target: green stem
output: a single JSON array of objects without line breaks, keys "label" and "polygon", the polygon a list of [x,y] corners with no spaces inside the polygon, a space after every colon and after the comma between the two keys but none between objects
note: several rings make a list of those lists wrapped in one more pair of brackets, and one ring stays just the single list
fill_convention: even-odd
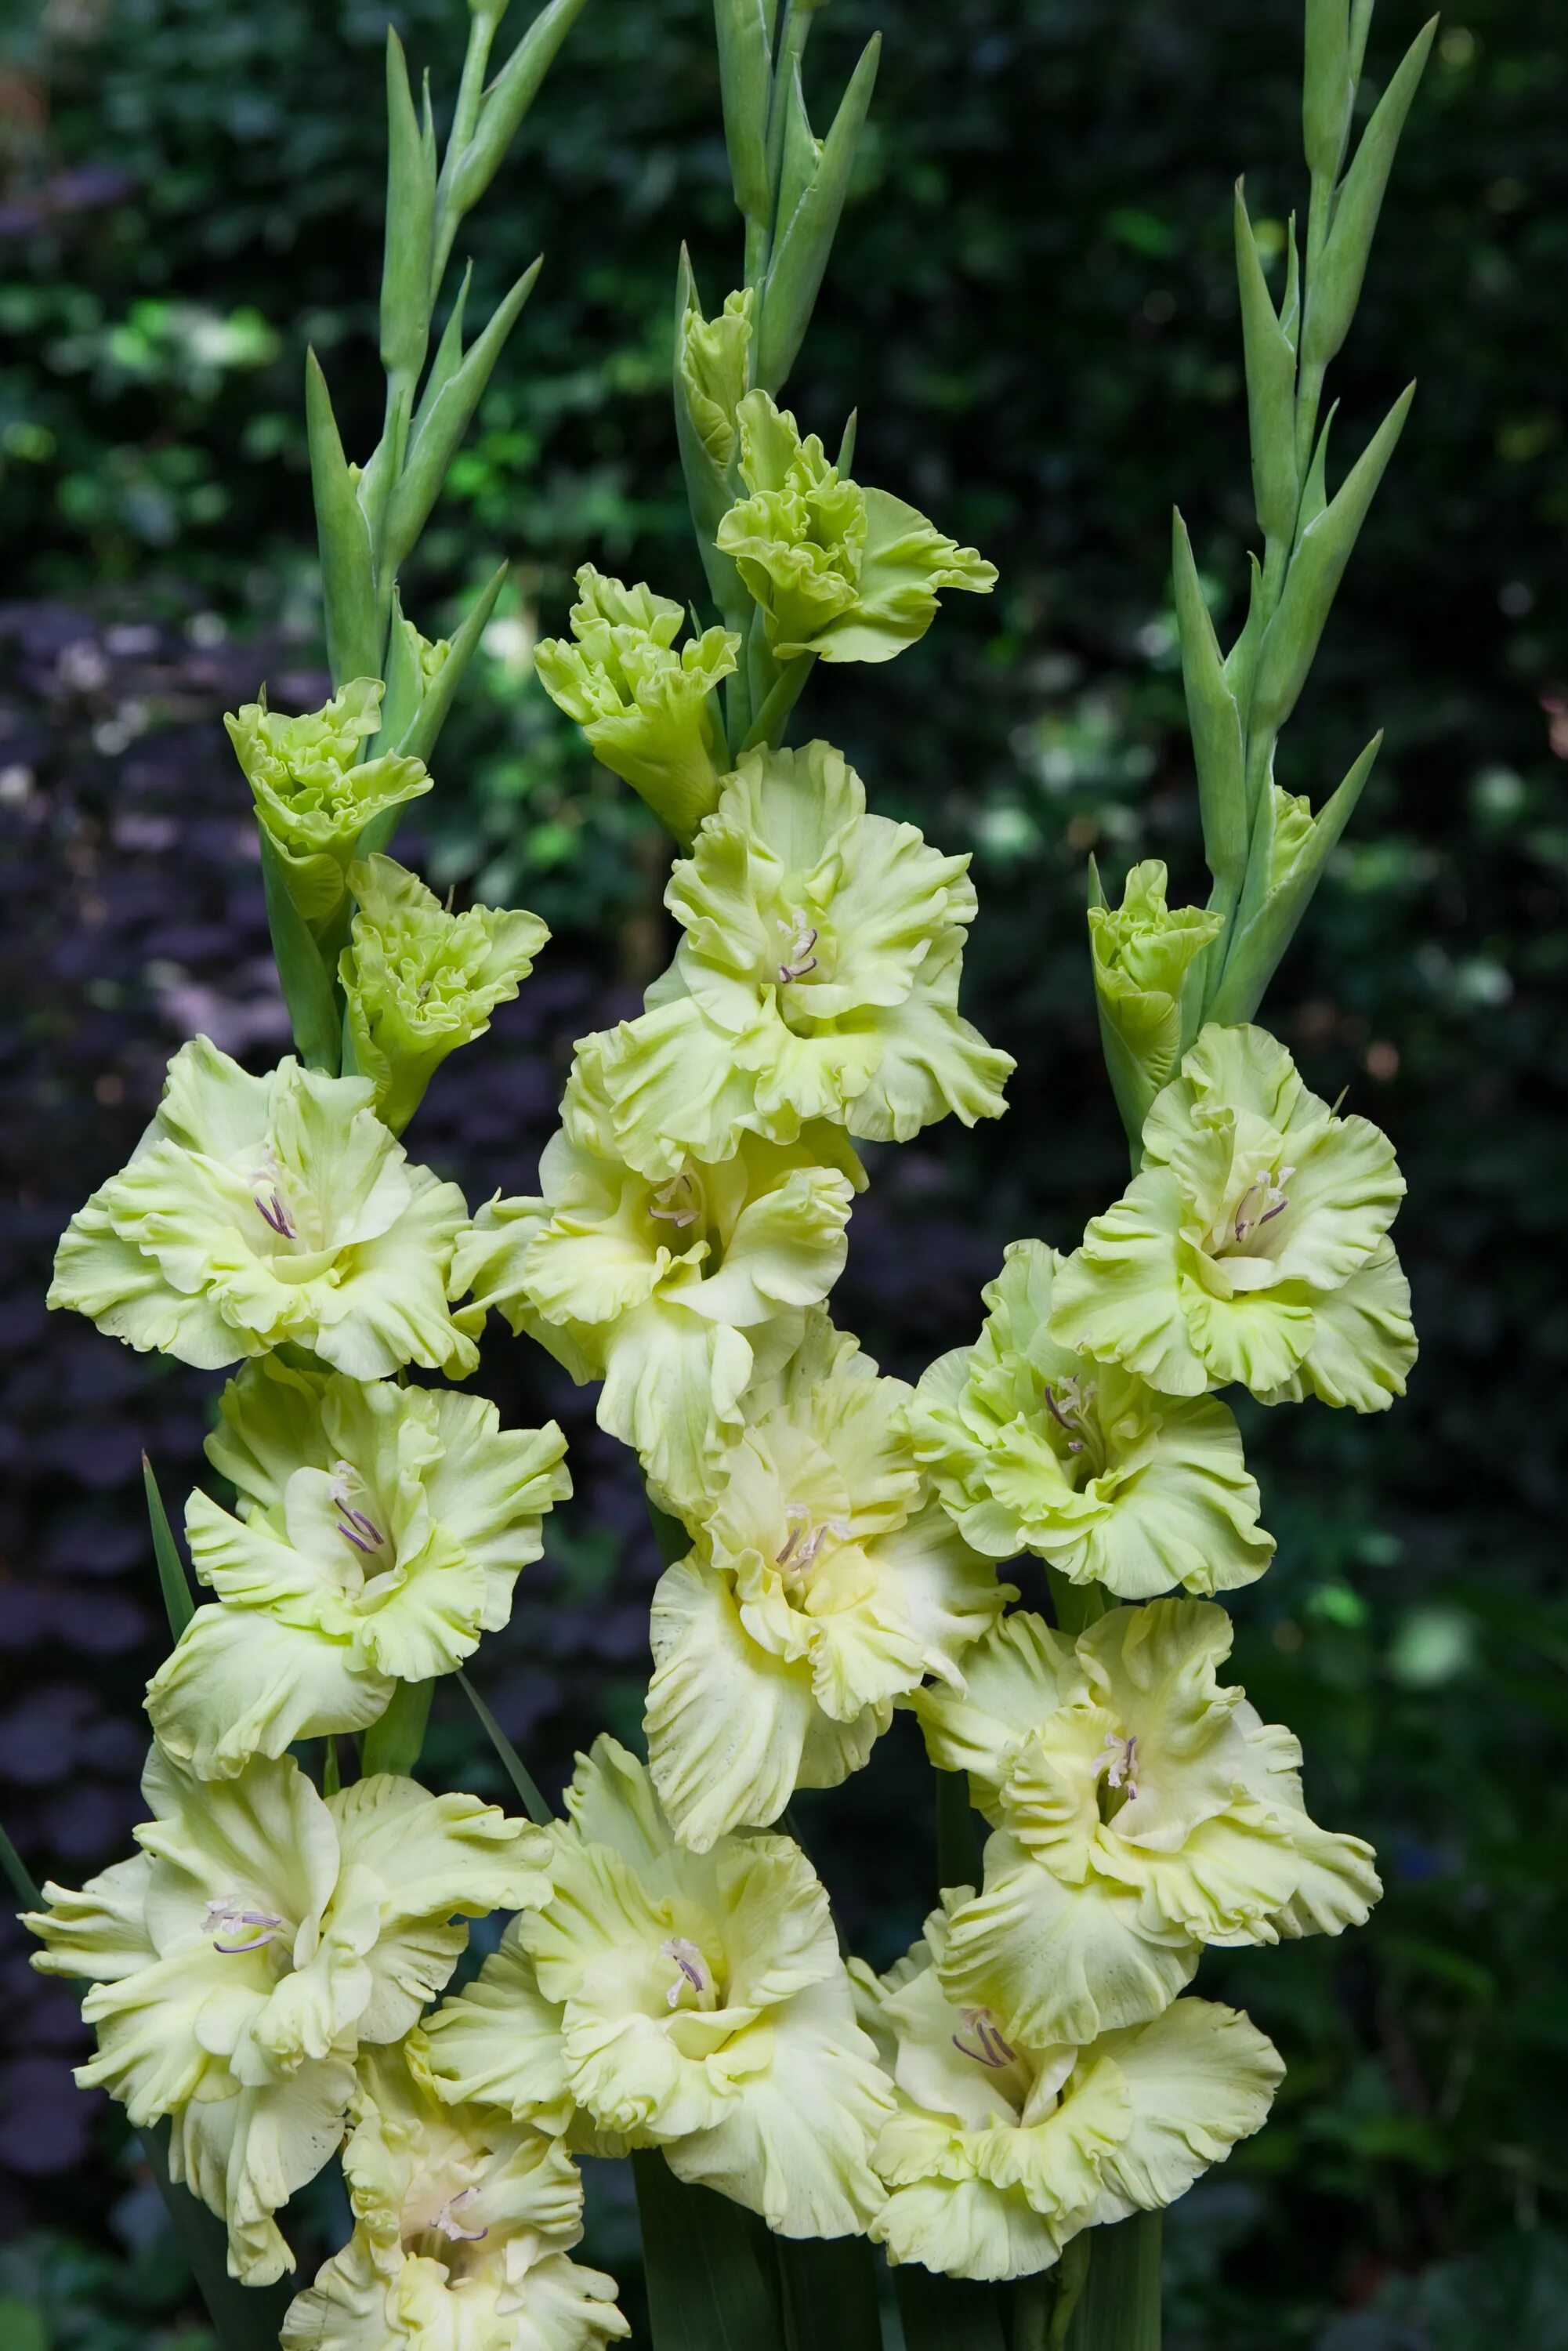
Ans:
[{"label": "green stem", "polygon": [[737,758],[763,744],[777,748],[781,741],[785,726],[818,658],[807,653],[786,664],[763,702],[741,743]]}]

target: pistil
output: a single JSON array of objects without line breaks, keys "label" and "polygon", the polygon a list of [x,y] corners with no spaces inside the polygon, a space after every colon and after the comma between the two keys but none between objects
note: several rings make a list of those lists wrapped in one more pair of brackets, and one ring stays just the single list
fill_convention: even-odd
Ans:
[{"label": "pistil", "polygon": [[489,2234],[487,2228],[470,2230],[460,2225],[457,2216],[469,2209],[479,2195],[478,2186],[471,2185],[449,2198],[431,2225],[454,2243],[470,2243],[481,2241]]},{"label": "pistil", "polygon": [[687,1171],[671,1178],[654,1193],[649,1209],[650,1216],[655,1219],[671,1223],[677,1230],[683,1230],[696,1221],[699,1213],[694,1180]]},{"label": "pistil", "polygon": [[[204,1932],[212,1937],[214,1949],[224,1955],[238,1955],[267,1947],[286,1924],[280,1915],[242,1907],[235,1899],[209,1901],[204,1921]],[[247,1938],[238,1942],[220,1940],[214,1929],[250,1928]]]}]

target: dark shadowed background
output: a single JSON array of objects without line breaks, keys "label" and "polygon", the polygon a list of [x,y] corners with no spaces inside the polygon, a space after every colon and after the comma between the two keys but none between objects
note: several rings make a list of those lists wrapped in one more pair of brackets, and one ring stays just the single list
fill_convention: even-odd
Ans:
[{"label": "dark shadowed background", "polygon": [[[1406,1403],[1386,1418],[1245,1414],[1281,1554],[1237,1606],[1239,1673],[1303,1738],[1318,1815],[1376,1842],[1389,1890],[1370,1928],[1345,1942],[1211,1957],[1204,1981],[1257,2016],[1290,2061],[1275,2121],[1171,2217],[1167,2336],[1172,2351],[1563,2351],[1568,2346],[1568,1614],[1560,1566],[1568,1368],[1568,42],[1558,0],[1456,0],[1406,136],[1366,293],[1344,361],[1336,444],[1343,464],[1413,374],[1422,390],[1293,726],[1280,778],[1321,797],[1378,724],[1388,741],[1269,1015],[1320,1091],[1349,1099],[1394,1134],[1411,1184],[1400,1238],[1424,1354]],[[52,1243],[67,1215],[123,1160],[178,1041],[199,1028],[263,1065],[283,1047],[246,796],[219,716],[267,679],[279,706],[320,698],[300,362],[308,340],[323,356],[351,452],[363,455],[379,397],[371,336],[382,170],[380,0],[52,0],[0,12],[0,1811],[37,1873],[77,1882],[125,1847],[143,1738],[140,1686],[165,1646],[140,1496],[145,1445],[176,1505],[194,1480],[214,1382],[45,1314]],[[791,397],[830,439],[858,404],[862,475],[976,541],[1001,569],[894,666],[813,684],[813,715],[866,776],[874,802],[972,852],[982,911],[968,963],[967,1008],[1021,1064],[1004,1125],[972,1139],[946,1126],[873,1160],[839,1317],[913,1375],[979,1322],[977,1291],[1019,1234],[1070,1245],[1124,1178],[1115,1114],[1100,1074],[1081,911],[1089,852],[1112,871],[1164,855],[1186,894],[1200,887],[1166,550],[1174,498],[1232,620],[1250,533],[1228,189],[1239,170],[1256,217],[1277,225],[1300,196],[1297,0],[831,0],[810,57],[819,113],[879,21],[889,38],[859,190]],[[500,555],[517,568],[465,707],[444,737],[422,861],[444,888],[529,905],[556,940],[491,1037],[447,1065],[409,1140],[474,1200],[530,1186],[572,1040],[632,1003],[667,953],[662,849],[631,795],[592,767],[528,674],[537,628],[559,629],[572,570],[585,558],[684,597],[697,589],[664,391],[675,253],[684,235],[714,308],[737,266],[706,0],[592,0],[520,144],[471,228],[482,290],[514,274],[540,245],[547,267],[429,540],[409,607],[429,633]],[[21,1937],[0,1923],[0,2337],[8,2351],[196,2351],[206,2340],[116,2113],[76,2092],[74,2007],[25,1966]],[[629,1459],[598,1436],[584,1400],[534,1351],[490,1346],[480,1381],[513,1418],[556,1413],[570,1428],[577,1495],[476,1677],[543,1782],[608,1723],[634,1735],[655,1562]],[[859,1948],[883,1964],[916,1929],[936,1882],[934,1836],[906,1720],[836,1797],[807,1800],[805,1832]],[[465,22],[460,0],[409,0],[390,13],[449,94]],[[438,1696],[427,1773],[499,1792],[458,1697]],[[623,2185],[601,2168],[592,2184],[591,2251],[619,2269],[637,2306]],[[1384,0],[1367,94],[1416,28],[1407,0]],[[307,2259],[333,2236],[335,2186],[306,2199]]]}]

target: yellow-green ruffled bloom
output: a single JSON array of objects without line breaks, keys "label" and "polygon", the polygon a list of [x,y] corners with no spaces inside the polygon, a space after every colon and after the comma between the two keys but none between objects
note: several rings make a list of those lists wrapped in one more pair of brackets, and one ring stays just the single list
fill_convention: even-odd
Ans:
[{"label": "yellow-green ruffled bloom", "polygon": [[1041,1242],[1025,1239],[1009,1247],[1002,1274],[982,1293],[989,1312],[978,1341],[934,1363],[920,1383],[906,1413],[912,1446],[967,1543],[998,1561],[1032,1551],[1078,1584],[1098,1583],[1124,1600],[1147,1600],[1178,1583],[1190,1593],[1210,1593],[1250,1582],[1267,1567],[1274,1542],[1258,1525],[1259,1489],[1244,1465],[1240,1437],[1230,1411],[1214,1397],[1171,1397],[1116,1364],[1100,1364],[1059,1344],[1051,1335],[1051,1301],[1062,1260]]},{"label": "yellow-green ruffled bloom", "polygon": [[708,1493],[725,1441],[741,1424],[739,1400],[750,1379],[776,1371],[801,1339],[805,1309],[824,1300],[844,1263],[851,1198],[865,1179],[840,1129],[817,1123],[788,1147],[747,1136],[722,1165],[687,1165],[656,1183],[626,1165],[613,1137],[602,1076],[603,1037],[580,1041],[559,1131],[541,1156],[539,1197],[498,1198],[481,1209],[455,1259],[454,1280],[474,1290],[476,1312],[496,1309],[549,1349],[580,1384],[601,1379],[599,1424],[637,1451],[660,1499],[677,1512]]},{"label": "yellow-green ruffled bloom", "polygon": [[266,1076],[252,1075],[200,1036],[174,1055],[158,1111],[127,1166],[97,1191],[71,1220],[57,1253],[48,1305],[81,1311],[110,1334],[204,1368],[219,1368],[292,1343],[359,1379],[382,1377],[413,1363],[461,1377],[476,1367],[477,1348],[450,1315],[447,1283],[455,1247],[468,1220],[461,1191],[413,1162],[373,1113],[371,1081],[307,1071],[289,1057]]},{"label": "yellow-green ruffled bloom", "polygon": [[779,409],[767,392],[757,389],[738,402],[739,473],[748,495],[720,519],[716,536],[719,550],[732,557],[763,615],[769,647],[780,662],[810,653],[831,662],[879,662],[890,659],[923,636],[936,613],[939,590],[990,590],[998,578],[994,566],[941,534],[913,507],[882,490],[863,488],[830,464],[818,436],[802,439],[793,415]]},{"label": "yellow-green ruffled bloom", "polygon": [[1104,2033],[1084,2047],[1007,2035],[986,2008],[953,2002],[941,1986],[950,1913],[969,1889],[953,1889],[926,1923],[925,1938],[882,1979],[852,1961],[862,2015],[896,2085],[899,2109],[882,2129],[872,2158],[890,2194],[870,2231],[895,2263],[912,2262],[959,2278],[998,2281],[1042,2272],[1080,2231],[1167,2206],[1264,2121],[1284,2068],[1270,2043],[1237,2010],[1183,1998],[1148,2023]]},{"label": "yellow-green ruffled bloom", "polygon": [[965,856],[942,856],[911,826],[867,813],[863,785],[837,751],[819,741],[799,751],[757,751],[742,760],[687,860],[676,862],[665,900],[685,932],[671,973],[650,992],[651,1009],[616,1032],[604,1062],[613,1132],[622,1155],[647,1176],[667,1176],[686,1159],[724,1159],[747,1132],[788,1144],[810,1119],[841,1121],[857,1138],[905,1140],[951,1110],[967,1125],[1005,1110],[1000,1088],[1014,1066],[957,1012],[964,939],[977,905]]},{"label": "yellow-green ruffled bloom", "polygon": [[1361,1116],[1339,1117],[1301,1082],[1288,1051],[1260,1028],[1207,1026],[1154,1104],[1144,1129],[1144,1165],[1116,1206],[1090,1223],[1082,1245],[1058,1275],[1051,1330],[1062,1346],[1124,1365],[1168,1395],[1193,1395],[1236,1380],[1268,1403],[1312,1395],[1361,1411],[1383,1410],[1403,1389],[1416,1350],[1407,1285],[1387,1234],[1406,1188],[1387,1137]]},{"label": "yellow-green ruffled bloom", "polygon": [[580,725],[599,762],[632,785],[667,830],[687,841],[717,800],[720,785],[719,735],[710,702],[715,688],[736,669],[740,637],[716,626],[675,649],[686,617],[682,606],[640,584],[630,588],[585,564],[576,575],[580,599],[569,614],[572,640],[541,640],[534,659],[540,681],[558,705]]},{"label": "yellow-green ruffled bloom", "polygon": [[1120,908],[1092,904],[1087,914],[1103,1040],[1119,1102],[1134,1109],[1140,1125],[1155,1096],[1175,1075],[1180,1045],[1183,998],[1203,951],[1225,926],[1221,914],[1187,907],[1170,910],[1166,903],[1167,872],[1162,861],[1149,859],[1134,866],[1127,875]]},{"label": "yellow-green ruffled bloom", "polygon": [[203,1777],[233,1775],[256,1752],[279,1757],[297,1739],[362,1729],[384,1710],[399,1679],[416,1683],[455,1669],[486,1633],[507,1624],[517,1573],[540,1555],[542,1514],[571,1490],[560,1429],[503,1431],[496,1405],[480,1396],[289,1370],[272,1359],[249,1369],[225,1389],[207,1458],[237,1489],[239,1517],[196,1490],[187,1503],[185,1527],[194,1571],[224,1604],[198,1609],[149,1687],[148,1714],[163,1746]]},{"label": "yellow-green ruffled bloom", "polygon": [[1304,1809],[1298,1740],[1285,1729],[1263,1723],[1239,1687],[1219,1685],[1215,1671],[1232,1646],[1230,1618],[1215,1604],[1172,1598],[1109,1611],[1071,1642],[1030,1614],[1012,1614],[966,1657],[964,1693],[929,1687],[911,1698],[937,1768],[968,1771],[972,1798],[996,1831],[986,1844],[984,1888],[955,1909],[940,1971],[945,1991],[959,2005],[989,2009],[1009,2042],[1082,2043],[1155,2017],[1192,1977],[1204,1945],[1262,1944],[1363,1923],[1381,1890],[1371,1849],[1361,1839],[1320,1829]]},{"label": "yellow-green ruffled bloom", "polygon": [[271,713],[263,699],[225,716],[225,726],[253,792],[258,820],[283,863],[290,894],[305,918],[319,926],[340,906],[348,889],[347,875],[361,834],[371,819],[432,789],[432,781],[422,760],[395,753],[361,762],[361,745],[378,732],[384,685],[376,678],[349,682],[320,711],[292,716]]},{"label": "yellow-green ruffled bloom", "polygon": [[570,1821],[550,1830],[551,1896],[517,1917],[471,1987],[444,2004],[427,2025],[433,2080],[444,2097],[491,2105],[591,2149],[661,2147],[677,2177],[718,2189],[786,2236],[838,2236],[862,2231],[883,2200],[868,2153],[893,2104],[870,2043],[858,2025],[824,1891],[802,1852],[789,1838],[765,1834],[727,1837],[700,1857],[675,1842],[644,1765],[603,1736],[580,1762],[566,1801]]},{"label": "yellow-green ruffled bloom", "polygon": [[887,1377],[816,1309],[800,1346],[780,1374],[747,1392],[745,1429],[724,1458],[716,1499],[693,1516],[694,1550],[664,1572],[653,1598],[651,1635],[655,1666],[645,1716],[653,1777],[665,1813],[684,1844],[705,1852],[728,1829],[776,1821],[798,1786],[833,1787],[863,1764],[894,1707],[929,1673],[962,1688],[961,1656],[1016,1594],[963,1541],[925,1488],[895,1426],[909,1389]]},{"label": "yellow-green ruffled bloom", "polygon": [[349,943],[339,960],[350,1032],[359,1072],[373,1081],[377,1113],[394,1134],[402,1134],[438,1066],[453,1050],[486,1032],[495,1007],[514,998],[549,935],[547,925],[530,913],[474,906],[461,914],[451,914],[417,877],[388,857],[377,855],[351,866],[349,883],[359,904]]},{"label": "yellow-green ruffled bloom", "polygon": [[281,2333],[282,2351],[589,2351],[629,2334],[612,2277],[567,2258],[582,2235],[582,2186],[577,2169],[560,2143],[486,2109],[444,2105],[431,2091],[423,2037],[416,2028],[399,2048],[361,2053],[342,2166],[356,2223],[351,2239],[289,2306]]},{"label": "yellow-green ruffled bloom", "polygon": [[291,1758],[254,1763],[235,1781],[197,1782],[154,1748],[141,1786],[154,1819],[135,1833],[142,1852],[89,1880],[81,1893],[47,1885],[47,1909],[24,1921],[46,1944],[34,1967],[90,1982],[82,2013],[97,2029],[98,2054],[75,2074],[79,2085],[105,2087],[139,2126],[171,2117],[171,2173],[228,2224],[231,2271],[249,2283],[271,2283],[293,2263],[272,2214],[319,2171],[340,2144],[359,2046],[397,2042],[448,1980],[466,1941],[465,1918],[548,1897],[548,1847],[541,1833],[465,1795],[431,1796],[413,1780],[378,1774],[324,1800]]}]

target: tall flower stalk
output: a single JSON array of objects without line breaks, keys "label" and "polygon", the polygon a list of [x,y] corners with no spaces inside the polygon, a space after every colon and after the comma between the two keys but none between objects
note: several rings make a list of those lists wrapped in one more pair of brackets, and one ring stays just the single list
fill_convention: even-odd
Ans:
[{"label": "tall flower stalk", "polygon": [[[1266,2119],[1281,2062],[1245,2016],[1187,1991],[1206,1950],[1358,1926],[1380,1892],[1371,1849],[1308,1810],[1299,1743],[1225,1678],[1228,1593],[1266,1573],[1274,1547],[1224,1389],[1371,1413],[1402,1393],[1416,1345],[1391,1228],[1405,1186],[1385,1137],[1312,1094],[1257,1012],[1371,768],[1375,741],[1322,807],[1275,782],[1276,752],[1410,400],[1407,392],[1332,489],[1324,380],[1351,325],[1394,152],[1431,36],[1418,37],[1350,152],[1371,0],[1308,0],[1303,115],[1310,206],[1272,293],[1240,190],[1235,222],[1259,529],[1245,622],[1222,653],[1179,516],[1174,585],[1210,892],[1182,907],[1153,860],[1090,906],[1091,967],[1132,1180],[1072,1248],[1014,1243],[977,1337],[908,1385],[883,1375],[829,1311],[864,1171],[856,1145],[1001,1115],[1012,1064],[960,1010],[968,865],[877,812],[870,787],[799,716],[815,664],[894,659],[994,568],[860,469],[854,421],[801,418],[783,404],[848,193],[878,61],[873,40],[818,140],[800,71],[819,0],[715,0],[725,128],[741,230],[740,282],[707,307],[682,257],[673,360],[676,432],[710,611],[583,564],[565,633],[538,646],[540,682],[671,833],[676,954],[634,1018],[580,1042],[536,1191],[469,1208],[403,1146],[429,1077],[525,979],[547,934],[523,912],[449,911],[387,853],[400,808],[429,790],[440,727],[497,596],[497,578],[450,643],[430,643],[402,612],[398,582],[536,272],[467,340],[465,280],[435,332],[453,247],[583,0],[554,0],[489,78],[505,0],[473,0],[470,44],[444,152],[391,37],[383,434],[364,465],[348,464],[315,360],[307,385],[332,698],[304,716],[247,706],[228,726],[256,810],[272,929],[298,1056],[257,1077],[195,1040],[134,1158],[71,1220],[50,1296],[130,1344],[234,1370],[207,1451],[235,1503],[193,1493],[183,1521],[208,1604],[192,1612],[154,1488],[153,1538],[177,1646],[149,1687],[148,1822],[135,1858],[33,1906],[42,1966],[86,1980],[100,2081],[166,2151],[176,2216],[215,2215],[246,2297],[210,2292],[225,2349],[277,2335],[287,2199],[341,2148],[354,2232],[281,2315],[288,2351],[582,2351],[626,2334],[612,2281],[578,2263],[581,2158],[632,2158],[656,2351],[880,2346],[883,2255],[910,2351],[1156,2351],[1160,2211]],[[549,1349],[641,1462],[661,1552],[643,1755],[599,1737],[553,1817],[476,1698],[528,1820],[415,1781],[431,1689],[499,1627],[569,1482],[559,1430],[506,1431],[484,1400],[406,1382],[410,1365],[464,1379],[490,1312]],[[862,1768],[900,1708],[916,1715],[934,1771],[940,1877],[921,1938],[883,1976],[846,1956],[789,1806]],[[473,1916],[511,1914],[478,1975],[444,2000]],[[998,1572],[1026,1553],[1043,1562],[1051,1622]]]}]

